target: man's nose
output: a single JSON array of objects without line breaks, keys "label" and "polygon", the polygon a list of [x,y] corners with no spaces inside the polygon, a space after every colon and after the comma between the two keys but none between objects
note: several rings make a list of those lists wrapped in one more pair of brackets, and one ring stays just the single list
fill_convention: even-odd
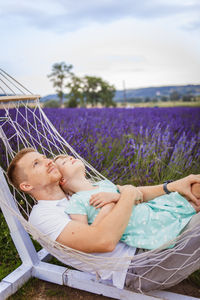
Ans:
[{"label": "man's nose", "polygon": [[46,165],[48,166],[54,163],[53,162],[52,160],[47,158],[46,161]]}]

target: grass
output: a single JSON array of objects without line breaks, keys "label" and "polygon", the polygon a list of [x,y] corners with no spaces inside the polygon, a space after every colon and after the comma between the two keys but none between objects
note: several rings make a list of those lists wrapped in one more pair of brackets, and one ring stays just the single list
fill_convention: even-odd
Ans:
[{"label": "grass", "polygon": [[126,104],[122,102],[117,104],[118,107],[199,107],[200,105],[200,100],[196,100],[198,101],[193,101],[189,102],[185,101],[167,101],[149,102],[131,103],[127,102]]}]

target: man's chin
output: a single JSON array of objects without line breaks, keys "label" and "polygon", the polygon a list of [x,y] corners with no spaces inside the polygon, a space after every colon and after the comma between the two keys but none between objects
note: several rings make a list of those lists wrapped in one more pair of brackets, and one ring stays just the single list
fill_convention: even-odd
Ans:
[{"label": "man's chin", "polygon": [[60,173],[61,172],[52,172],[51,175],[51,182],[59,183],[59,181],[60,181],[62,177]]}]

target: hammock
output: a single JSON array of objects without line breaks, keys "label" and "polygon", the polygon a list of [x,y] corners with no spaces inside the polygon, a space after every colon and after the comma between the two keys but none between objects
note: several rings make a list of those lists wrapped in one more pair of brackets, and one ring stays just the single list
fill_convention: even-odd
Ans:
[{"label": "hammock", "polygon": [[[0,138],[1,156],[0,179],[0,203],[2,211],[10,228],[11,234],[22,261],[35,266],[40,266],[41,258],[47,257],[47,252],[43,251],[38,263],[38,256],[32,248],[32,243],[23,228],[35,239],[39,242],[44,249],[64,263],[70,265],[70,258],[76,258],[80,263],[79,269],[81,269],[81,263],[86,263],[92,271],[96,273],[97,277],[100,269],[106,269],[120,271],[126,263],[132,259],[128,272],[127,282],[127,286],[131,285],[134,290],[140,293],[158,289],[166,289],[178,283],[189,276],[189,274],[200,268],[200,242],[197,241],[200,234],[200,222],[196,225],[183,232],[180,236],[157,249],[138,254],[133,257],[117,258],[107,257],[102,257],[84,253],[62,245],[52,240],[47,236],[39,231],[28,223],[28,218],[35,200],[23,193],[18,191],[12,186],[8,189],[6,170],[11,160],[19,150],[25,147],[32,147],[49,157],[53,157],[59,154],[70,154],[82,160],[86,167],[86,171],[87,177],[94,181],[100,180],[105,178],[79,155],[60,135],[51,123],[43,111],[39,102],[39,96],[33,94],[8,74],[0,69]],[[35,267],[35,271],[34,276],[51,281],[56,282],[54,273],[53,280],[49,274],[51,267],[47,268],[44,277],[44,271],[38,271],[38,267]],[[119,295],[116,296],[114,292],[104,292],[95,290],[95,293],[100,293],[114,298],[121,299]],[[2,294],[0,286],[0,296],[5,297],[12,293],[5,289],[5,285],[6,279],[3,283]],[[74,274],[78,274],[80,280],[80,273],[73,273],[71,286],[76,286],[81,289],[80,282],[74,283],[77,279]],[[87,277],[97,284],[103,282],[94,277]],[[63,271],[62,267],[58,267],[57,273],[61,274]],[[69,280],[72,271],[68,271],[68,285],[70,285]],[[63,273],[60,278],[57,283],[63,282]],[[158,292],[153,294],[150,295],[165,295]],[[173,248],[165,249],[171,245],[175,245]],[[91,287],[86,289],[92,291]],[[17,288],[20,284],[17,281]],[[130,297],[134,297],[132,292]],[[150,296],[146,296],[150,300]]]}]

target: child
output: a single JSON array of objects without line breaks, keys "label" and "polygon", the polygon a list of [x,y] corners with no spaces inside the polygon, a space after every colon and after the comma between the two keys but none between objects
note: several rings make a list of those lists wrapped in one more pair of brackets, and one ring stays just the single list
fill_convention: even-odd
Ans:
[{"label": "child", "polygon": [[[196,212],[194,208],[186,199],[176,192],[174,192],[156,198],[147,202],[137,203],[142,201],[142,193],[136,188],[135,204],[127,227],[120,240],[130,246],[146,249],[154,249],[171,240],[178,236]],[[74,220],[87,223],[94,227],[112,208],[119,199],[120,195],[119,190],[116,185],[108,180],[102,180],[96,183],[93,183],[85,177],[85,167],[82,161],[71,156],[58,156],[54,160],[63,176],[60,184],[64,192],[72,194],[65,212]]]}]

